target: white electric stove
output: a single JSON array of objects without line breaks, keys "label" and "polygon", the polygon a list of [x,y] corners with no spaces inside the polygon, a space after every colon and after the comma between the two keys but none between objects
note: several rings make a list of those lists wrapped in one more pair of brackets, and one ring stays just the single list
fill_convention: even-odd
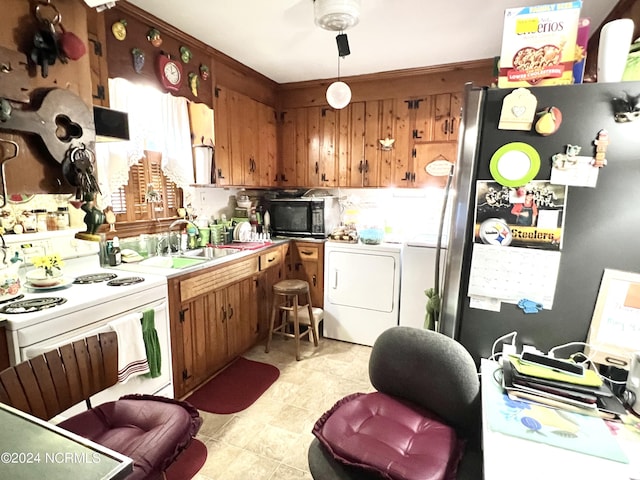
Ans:
[{"label": "white electric stove", "polygon": [[[167,286],[167,277],[143,272],[125,272],[99,266],[98,243],[76,240],[70,231],[67,236],[58,234],[55,238],[28,240],[22,236],[15,239],[5,236],[10,256],[16,251],[27,252],[24,256],[29,270],[29,255],[60,253],[64,262],[64,281],[55,288],[26,288],[24,282],[19,296],[0,304],[0,324],[6,328],[11,363],[15,364],[79,339],[110,330],[109,323],[124,315],[154,309],[156,329],[161,347],[162,361],[161,376],[153,379],[133,378],[108,398],[126,393],[160,394],[173,397]],[[47,308],[36,310],[38,304],[47,304]]]}]

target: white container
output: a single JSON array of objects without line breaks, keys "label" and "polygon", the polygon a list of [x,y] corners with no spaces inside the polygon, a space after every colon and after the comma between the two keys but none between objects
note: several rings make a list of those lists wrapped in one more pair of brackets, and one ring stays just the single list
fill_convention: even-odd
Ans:
[{"label": "white container", "polygon": [[607,23],[602,27],[599,44],[597,70],[597,83],[617,82],[621,81],[625,69],[634,30],[634,22],[630,19],[619,19]]}]

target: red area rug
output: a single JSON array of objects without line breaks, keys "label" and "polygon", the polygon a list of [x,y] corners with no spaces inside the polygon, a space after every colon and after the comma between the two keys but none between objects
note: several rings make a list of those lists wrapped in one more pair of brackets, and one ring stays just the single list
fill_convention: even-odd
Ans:
[{"label": "red area rug", "polygon": [[190,396],[185,400],[200,410],[217,414],[230,414],[244,410],[256,401],[275,381],[279,376],[279,370],[274,366],[240,357],[232,364]]},{"label": "red area rug", "polygon": [[165,472],[167,480],[188,480],[194,477],[204,465],[207,457],[207,449],[204,443],[194,438],[190,445],[180,454],[176,460]]}]

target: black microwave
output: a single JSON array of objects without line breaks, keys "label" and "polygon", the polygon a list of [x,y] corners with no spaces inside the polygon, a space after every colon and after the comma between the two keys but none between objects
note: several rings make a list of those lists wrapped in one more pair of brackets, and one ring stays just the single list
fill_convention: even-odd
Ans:
[{"label": "black microwave", "polygon": [[322,239],[326,238],[340,225],[340,209],[338,199],[334,197],[311,197],[307,198],[291,198],[271,199],[269,208],[272,235],[294,237],[308,237]]}]

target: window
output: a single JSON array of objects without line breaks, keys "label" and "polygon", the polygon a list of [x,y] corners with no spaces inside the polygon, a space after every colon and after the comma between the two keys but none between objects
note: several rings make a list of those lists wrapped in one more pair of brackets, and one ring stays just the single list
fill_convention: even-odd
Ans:
[{"label": "window", "polygon": [[145,155],[138,163],[131,166],[129,170],[129,179],[128,184],[122,186],[111,195],[111,204],[118,223],[150,220],[154,220],[177,216],[177,209],[182,206],[182,190],[165,176],[161,168],[161,154],[157,152],[145,151]]}]

